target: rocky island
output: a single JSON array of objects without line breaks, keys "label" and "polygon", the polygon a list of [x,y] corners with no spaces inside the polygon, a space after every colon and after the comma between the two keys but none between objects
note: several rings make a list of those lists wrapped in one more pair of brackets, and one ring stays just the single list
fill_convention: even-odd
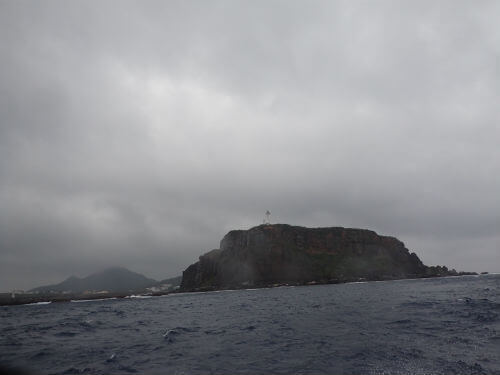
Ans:
[{"label": "rocky island", "polygon": [[280,285],[297,285],[321,283],[337,283],[364,280],[382,280],[459,275],[455,270],[449,270],[443,266],[425,266],[415,253],[410,253],[403,243],[394,237],[382,236],[370,230],[338,227],[318,228],[309,228],[284,224],[265,224],[246,230],[234,230],[225,235],[218,248],[200,256],[199,261],[189,266],[183,273],[180,291],[199,291]]}]

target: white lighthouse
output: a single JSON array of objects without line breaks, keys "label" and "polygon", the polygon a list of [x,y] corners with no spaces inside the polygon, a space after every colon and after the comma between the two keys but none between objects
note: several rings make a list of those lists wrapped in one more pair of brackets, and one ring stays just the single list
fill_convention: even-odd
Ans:
[{"label": "white lighthouse", "polygon": [[270,216],[271,214],[269,210],[266,210],[264,219],[263,220],[263,224],[265,225],[269,225],[270,223]]}]

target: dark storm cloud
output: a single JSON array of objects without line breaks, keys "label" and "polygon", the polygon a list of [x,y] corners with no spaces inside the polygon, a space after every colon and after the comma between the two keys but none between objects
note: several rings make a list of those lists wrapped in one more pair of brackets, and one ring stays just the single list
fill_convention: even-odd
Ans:
[{"label": "dark storm cloud", "polygon": [[311,226],[341,226],[364,227],[398,237],[430,264],[445,264],[459,269],[499,271],[499,211],[499,90],[498,59],[500,50],[499,5],[495,2],[326,2],[203,2],[126,2],[4,1],[0,3],[0,285],[2,290],[56,281],[73,273],[83,275],[110,265],[122,265],[157,278],[177,275],[202,253],[218,246],[219,239],[229,230],[257,225],[266,209],[273,211],[272,221]]}]

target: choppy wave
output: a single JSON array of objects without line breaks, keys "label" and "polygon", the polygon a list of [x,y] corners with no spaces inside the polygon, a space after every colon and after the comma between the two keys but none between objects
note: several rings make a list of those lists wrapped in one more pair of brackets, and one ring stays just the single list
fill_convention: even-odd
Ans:
[{"label": "choppy wave", "polygon": [[40,301],[42,302],[37,302],[25,304],[27,306],[32,306],[47,305],[53,303],[50,301]]},{"label": "choppy wave", "polygon": [[463,277],[313,286],[239,290],[230,292],[182,293],[170,295],[166,298],[140,298],[75,301],[92,303],[73,303],[11,308],[0,308],[0,365],[26,366],[37,374],[105,374],[114,373],[180,374],[243,373],[250,374],[287,373],[302,374],[500,374],[498,347],[500,340],[500,275],[483,277]]},{"label": "choppy wave", "polygon": [[90,299],[84,299],[74,300],[70,300],[70,302],[75,303],[92,302],[104,301],[109,300],[115,300],[118,298],[114,297],[110,297],[112,298],[108,298]]},{"label": "choppy wave", "polygon": [[129,295],[131,296],[127,296],[124,298],[139,299],[148,299],[154,297],[150,295]]}]

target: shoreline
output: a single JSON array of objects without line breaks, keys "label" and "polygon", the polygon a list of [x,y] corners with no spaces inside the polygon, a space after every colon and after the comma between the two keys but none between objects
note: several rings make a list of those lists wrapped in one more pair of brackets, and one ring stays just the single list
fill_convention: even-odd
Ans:
[{"label": "shoreline", "polygon": [[498,275],[499,273],[488,273],[464,272],[457,275],[448,275],[421,277],[397,278],[390,278],[378,280],[360,279],[318,281],[286,283],[279,283],[256,285],[243,285],[229,286],[220,288],[210,287],[191,290],[178,290],[174,291],[150,293],[132,292],[127,293],[91,294],[80,295],[74,294],[51,294],[47,295],[27,294],[21,294],[17,295],[13,299],[10,293],[0,293],[0,306],[42,305],[46,305],[54,303],[82,303],[109,300],[128,299],[126,300],[141,299],[145,299],[170,295],[189,294],[188,293],[198,294],[214,292],[246,290],[253,290],[286,287],[344,284],[353,284],[373,282],[378,282],[414,280],[420,280],[469,276],[479,276]]},{"label": "shoreline", "polygon": [[138,291],[133,292],[123,293],[95,294],[59,294],[55,293],[51,294],[32,294],[28,293],[22,294],[17,294],[13,299],[11,293],[0,293],[0,306],[39,305],[57,303],[81,303],[107,300],[126,299],[142,299],[169,294],[173,292],[166,292],[146,293]]},{"label": "shoreline", "polygon": [[474,272],[458,272],[457,274],[435,275],[421,276],[413,275],[409,277],[399,278],[401,277],[373,278],[357,278],[321,280],[316,280],[304,282],[284,282],[264,284],[251,284],[227,285],[220,287],[210,286],[188,289],[179,289],[176,293],[199,293],[220,291],[229,290],[246,290],[281,287],[324,285],[360,283],[393,281],[414,280],[429,279],[453,277],[470,276],[485,276],[489,274]]}]

